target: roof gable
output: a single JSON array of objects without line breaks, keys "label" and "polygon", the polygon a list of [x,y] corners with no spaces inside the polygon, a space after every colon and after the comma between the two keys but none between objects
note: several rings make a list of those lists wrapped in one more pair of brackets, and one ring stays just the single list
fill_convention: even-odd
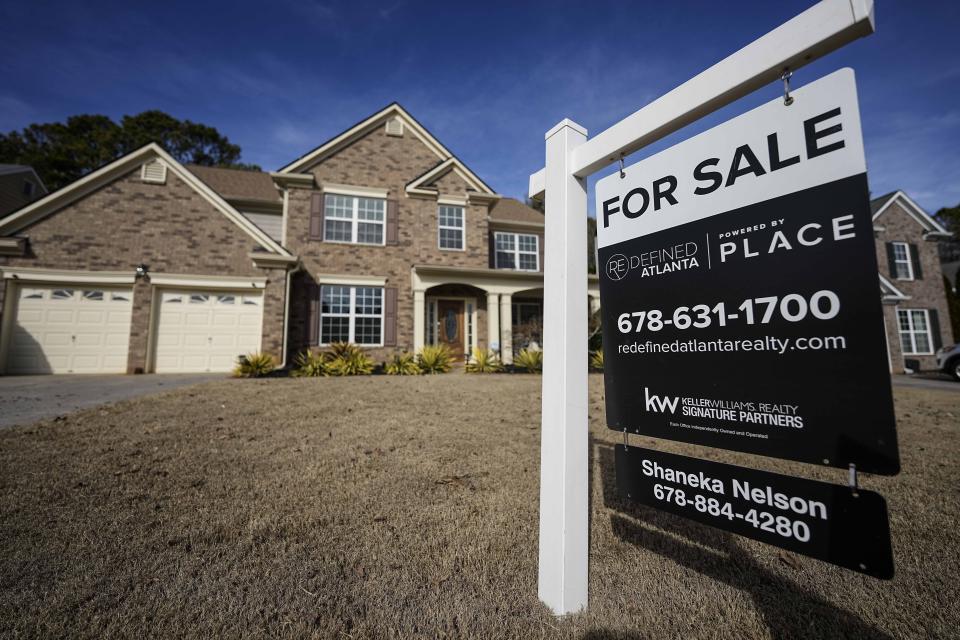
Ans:
[{"label": "roof gable", "polygon": [[902,292],[889,280],[883,276],[883,274],[879,274],[881,296],[883,300],[896,301],[908,300],[910,298]]},{"label": "roof gable", "polygon": [[436,195],[437,189],[432,185],[451,172],[455,172],[460,179],[466,184],[468,188],[478,192],[492,195],[494,192],[474,174],[456,157],[451,156],[411,181],[405,187],[406,193],[414,195]]},{"label": "roof gable", "polygon": [[289,252],[243,216],[219,195],[155,143],[151,143],[114,161],[60,189],[24,207],[0,220],[0,236],[8,236],[55,213],[66,206],[95,191],[122,175],[151,159],[158,158],[178,177],[246,233],[268,252],[288,256]]},{"label": "roof gable", "polygon": [[929,233],[940,235],[951,236],[950,232],[909,198],[903,191],[898,190],[875,199],[870,202],[874,222],[896,202],[919,224]]},{"label": "roof gable", "polygon": [[[453,160],[457,169],[467,183],[483,193],[494,194],[494,191],[458,159],[436,138],[399,104],[395,102],[325,142],[316,148],[280,169],[278,173],[296,173],[303,172],[335,154],[393,118],[398,118],[403,122],[404,130],[412,133],[439,159],[439,165],[413,181],[417,182],[426,176],[437,178],[440,174],[432,175],[433,170],[437,170],[447,162]],[[423,186],[426,182],[419,182]]]},{"label": "roof gable", "polygon": [[32,166],[27,165],[7,164],[0,164],[0,175],[7,175],[28,174],[32,176],[35,181],[36,185],[43,193],[47,193],[47,189],[43,182]]}]

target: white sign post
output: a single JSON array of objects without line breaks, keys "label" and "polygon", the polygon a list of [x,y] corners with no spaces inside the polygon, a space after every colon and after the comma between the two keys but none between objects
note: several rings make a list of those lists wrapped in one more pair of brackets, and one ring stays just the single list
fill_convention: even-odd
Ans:
[{"label": "white sign post", "polygon": [[542,407],[539,577],[538,596],[557,615],[576,613],[588,605],[589,498],[588,491],[586,228],[587,200],[586,177],[772,81],[776,81],[785,70],[793,70],[874,31],[873,0],[824,0],[589,140],[585,129],[566,119],[546,134],[546,167],[530,177],[530,197],[545,195],[544,364]]}]

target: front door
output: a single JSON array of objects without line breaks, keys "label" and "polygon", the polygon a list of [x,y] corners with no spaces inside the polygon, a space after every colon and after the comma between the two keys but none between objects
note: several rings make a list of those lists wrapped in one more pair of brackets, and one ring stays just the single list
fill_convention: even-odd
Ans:
[{"label": "front door", "polygon": [[437,300],[438,320],[438,343],[447,345],[456,360],[462,360],[464,356],[464,302],[455,300]]}]

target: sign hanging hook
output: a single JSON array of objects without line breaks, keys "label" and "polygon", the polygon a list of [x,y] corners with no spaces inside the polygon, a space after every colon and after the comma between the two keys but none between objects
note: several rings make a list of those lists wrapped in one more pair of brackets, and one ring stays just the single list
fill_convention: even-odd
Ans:
[{"label": "sign hanging hook", "polygon": [[790,94],[790,80],[792,76],[792,71],[785,69],[780,77],[783,82],[784,88],[784,105],[789,106],[794,103],[794,98]]},{"label": "sign hanging hook", "polygon": [[856,467],[855,463],[849,463],[848,480],[848,484],[855,497],[857,495],[858,487],[858,480]]},{"label": "sign hanging hook", "polygon": [[619,175],[621,179],[625,178],[624,163],[624,155],[625,154],[621,153],[619,159]]}]

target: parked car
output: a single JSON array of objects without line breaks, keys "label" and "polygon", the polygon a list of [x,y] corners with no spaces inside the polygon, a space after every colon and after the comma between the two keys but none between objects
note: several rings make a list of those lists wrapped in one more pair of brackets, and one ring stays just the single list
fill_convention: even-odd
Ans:
[{"label": "parked car", "polygon": [[950,374],[957,380],[960,381],[960,343],[945,346],[936,352],[936,362],[938,369]]}]

